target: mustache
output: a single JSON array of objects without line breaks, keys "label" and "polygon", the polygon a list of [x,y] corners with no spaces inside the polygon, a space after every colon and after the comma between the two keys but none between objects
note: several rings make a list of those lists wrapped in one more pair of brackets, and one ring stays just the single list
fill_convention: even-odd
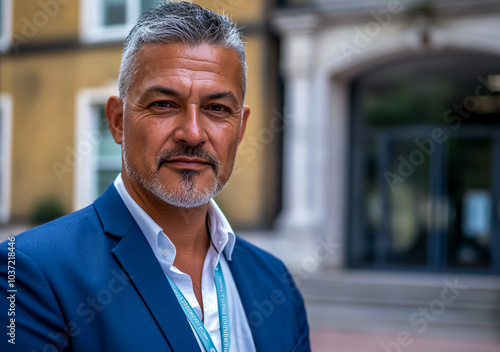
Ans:
[{"label": "mustache", "polygon": [[157,157],[157,166],[159,171],[161,165],[165,162],[167,162],[173,158],[178,157],[183,157],[198,158],[202,159],[212,166],[212,167],[217,175],[220,168],[220,162],[217,157],[206,151],[201,148],[201,146],[196,146],[194,147],[182,145],[164,151],[161,155]]}]

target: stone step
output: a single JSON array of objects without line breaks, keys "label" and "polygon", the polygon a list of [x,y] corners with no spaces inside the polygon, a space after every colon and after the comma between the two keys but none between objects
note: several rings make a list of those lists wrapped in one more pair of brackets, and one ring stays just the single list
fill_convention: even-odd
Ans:
[{"label": "stone step", "polygon": [[356,275],[350,277],[345,275],[333,276],[323,275],[300,281],[300,289],[305,299],[311,326],[368,331],[395,334],[405,331],[414,336],[457,337],[489,341],[500,341],[500,285],[497,278],[485,277],[480,280],[473,277],[457,277],[431,276],[427,279],[418,275],[413,278],[411,274],[406,277],[395,275],[389,280],[386,274],[379,277],[373,273],[368,276]]}]

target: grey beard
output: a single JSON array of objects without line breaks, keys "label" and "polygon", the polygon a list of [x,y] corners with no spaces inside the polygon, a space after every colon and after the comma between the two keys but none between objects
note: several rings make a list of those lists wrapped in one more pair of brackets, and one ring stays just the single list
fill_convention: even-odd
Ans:
[{"label": "grey beard", "polygon": [[126,144],[124,140],[122,144],[123,150],[123,159],[126,172],[131,181],[140,184],[157,197],[166,203],[177,207],[186,208],[192,208],[200,206],[209,202],[211,198],[215,197],[219,193],[222,188],[219,177],[215,169],[215,174],[214,183],[209,187],[203,190],[196,189],[195,179],[198,173],[197,171],[183,169],[179,171],[181,173],[182,179],[178,186],[177,191],[169,191],[161,182],[158,176],[159,167],[152,170],[147,178],[143,177],[131,167],[127,157]]},{"label": "grey beard", "polygon": [[182,180],[179,185],[177,192],[170,192],[164,188],[157,178],[151,179],[144,184],[147,189],[165,202],[174,206],[185,208],[192,208],[200,206],[209,202],[211,198],[215,197],[219,192],[221,190],[219,178],[215,177],[213,185],[203,190],[198,190],[195,184],[195,180],[197,172],[193,170],[181,170]]}]

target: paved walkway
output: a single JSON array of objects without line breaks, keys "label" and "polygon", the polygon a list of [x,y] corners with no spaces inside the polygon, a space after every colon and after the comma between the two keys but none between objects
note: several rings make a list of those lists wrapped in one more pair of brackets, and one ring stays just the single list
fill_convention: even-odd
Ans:
[{"label": "paved walkway", "polygon": [[406,346],[396,343],[397,336],[381,335],[360,333],[348,331],[332,330],[331,331],[316,329],[312,329],[310,336],[313,352],[500,352],[500,341],[495,343],[491,342],[469,341],[457,339],[453,340],[427,339],[416,338],[405,340],[403,337],[402,341]]}]

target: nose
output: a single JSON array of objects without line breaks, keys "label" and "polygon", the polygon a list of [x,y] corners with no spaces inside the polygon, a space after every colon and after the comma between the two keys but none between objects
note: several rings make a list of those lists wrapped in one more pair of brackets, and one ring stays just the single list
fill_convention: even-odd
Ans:
[{"label": "nose", "polygon": [[184,113],[178,115],[178,119],[176,128],[174,134],[174,138],[176,142],[188,145],[192,147],[197,146],[206,142],[207,138],[206,132],[203,124],[202,117],[198,110],[196,106],[189,106]]}]

